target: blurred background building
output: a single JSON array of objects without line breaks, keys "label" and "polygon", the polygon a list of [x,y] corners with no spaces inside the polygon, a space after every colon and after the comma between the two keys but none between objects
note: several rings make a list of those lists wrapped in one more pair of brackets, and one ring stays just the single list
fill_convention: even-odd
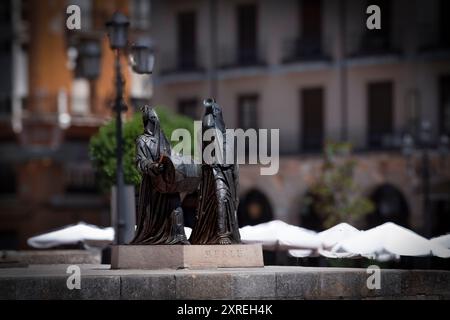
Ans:
[{"label": "blurred background building", "polygon": [[[416,1],[396,0],[283,0],[120,0],[112,1],[90,0],[5,0],[0,4],[0,62],[3,73],[0,88],[0,248],[24,248],[27,237],[81,220],[99,225],[110,225],[109,200],[98,191],[94,170],[89,161],[87,149],[89,139],[112,114],[110,103],[113,96],[113,56],[104,37],[104,23],[115,10],[121,10],[130,17],[133,34],[150,34],[157,45],[155,73],[151,78],[126,73],[128,106],[137,106],[148,100],[196,119],[202,116],[202,99],[214,96],[223,108],[227,126],[231,128],[280,128],[280,172],[273,176],[261,176],[257,165],[242,166],[240,171],[241,201],[239,216],[241,225],[254,224],[277,219],[308,228],[322,229],[322,221],[303,202],[304,197],[319,174],[322,162],[320,153],[325,140],[350,141],[355,149],[354,157],[357,161],[356,179],[366,195],[374,200],[377,209],[359,224],[361,228],[377,225],[391,220],[428,236],[450,232],[450,161],[447,153],[450,124],[450,2],[443,0]],[[73,45],[82,38],[97,39],[101,53],[101,70],[98,79],[90,81],[76,77],[76,52]],[[80,31],[68,31],[65,25],[68,4],[78,4],[82,10],[82,27]],[[382,30],[368,30],[366,9],[371,3],[381,7]],[[416,146],[425,133],[428,139],[426,157]],[[417,144],[404,144],[407,133]],[[185,204],[188,210],[195,202],[190,197]]]},{"label": "blurred background building", "polygon": [[[197,119],[202,113],[201,100],[207,96],[214,96],[223,107],[227,125],[232,128],[280,128],[281,167],[278,175],[261,177],[258,166],[243,166],[240,171],[241,201],[239,216],[244,225],[277,219],[310,228],[322,229],[322,221],[301,201],[318,174],[322,163],[319,154],[325,140],[350,141],[356,151],[357,166],[356,179],[375,203],[376,211],[361,222],[361,227],[369,227],[389,220],[428,234],[444,233],[450,231],[449,182],[449,159],[436,151],[437,145],[445,145],[450,128],[450,30],[449,21],[450,7],[448,1],[428,1],[294,0],[278,1],[207,0],[203,1],[153,1],[152,11],[153,35],[159,49],[154,80],[154,101]],[[423,208],[423,172],[419,158],[413,161],[403,153],[403,136],[408,133],[417,138],[421,127],[430,128],[430,140],[436,141],[431,148],[430,191],[431,204],[428,211]],[[369,30],[366,26],[366,9],[372,3],[381,8],[381,30]]]},{"label": "blurred background building", "polygon": [[[110,225],[109,200],[99,191],[95,173],[89,159],[88,150],[89,138],[113,115],[111,105],[114,94],[114,53],[109,49],[104,24],[117,9],[130,16],[134,33],[143,32],[149,25],[149,1],[51,0],[7,0],[0,4],[1,43],[0,62],[2,73],[0,91],[0,248],[26,248],[26,239],[33,235],[80,221],[106,226]],[[101,55],[100,75],[92,81],[77,76],[77,46],[84,38],[97,42],[97,49]],[[127,101],[130,107],[138,101],[147,101],[151,94],[150,78],[133,75],[129,70],[125,70]],[[81,30],[70,30],[66,29],[67,6],[76,3],[81,9]]]}]

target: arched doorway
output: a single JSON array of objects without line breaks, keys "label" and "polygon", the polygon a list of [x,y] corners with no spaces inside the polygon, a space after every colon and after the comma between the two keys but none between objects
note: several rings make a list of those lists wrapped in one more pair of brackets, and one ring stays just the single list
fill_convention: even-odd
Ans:
[{"label": "arched doorway", "polygon": [[248,192],[240,201],[238,209],[238,218],[239,226],[242,227],[248,225],[254,225],[266,222],[273,220],[273,214],[272,207],[267,197],[261,192],[255,189]]},{"label": "arched doorway", "polygon": [[375,206],[375,210],[371,213],[367,215],[366,220],[369,228],[377,226],[386,222],[392,222],[405,227],[408,227],[409,213],[409,207],[406,198],[400,190],[391,184],[383,184],[374,190],[370,197]]},{"label": "arched doorway", "polygon": [[431,228],[430,232],[432,236],[438,236],[446,234],[450,232],[450,181],[443,181],[432,186],[431,191],[431,205],[430,212]]}]

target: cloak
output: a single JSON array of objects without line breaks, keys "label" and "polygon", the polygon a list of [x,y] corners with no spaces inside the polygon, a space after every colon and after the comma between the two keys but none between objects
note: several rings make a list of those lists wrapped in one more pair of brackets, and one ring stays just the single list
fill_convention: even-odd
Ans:
[{"label": "cloak", "polygon": [[136,217],[137,225],[136,233],[134,238],[130,244],[139,245],[146,244],[165,244],[188,243],[184,232],[183,213],[181,207],[181,202],[179,193],[162,193],[158,191],[155,184],[158,181],[157,176],[163,174],[159,161],[161,157],[170,155],[171,149],[170,145],[159,125],[159,120],[153,118],[153,124],[148,119],[145,128],[144,134],[138,137],[136,143],[136,164],[138,169],[142,175],[142,180],[139,191],[139,197]]},{"label": "cloak", "polygon": [[[202,164],[202,177],[199,194],[199,202],[196,214],[196,220],[191,234],[190,241],[193,244],[235,244],[240,243],[240,237],[239,228],[237,220],[238,194],[238,164],[226,164],[214,163],[214,164]],[[220,107],[213,100],[204,102],[207,108],[203,118],[202,131],[212,128],[217,129],[217,132],[224,135],[226,130]]]}]

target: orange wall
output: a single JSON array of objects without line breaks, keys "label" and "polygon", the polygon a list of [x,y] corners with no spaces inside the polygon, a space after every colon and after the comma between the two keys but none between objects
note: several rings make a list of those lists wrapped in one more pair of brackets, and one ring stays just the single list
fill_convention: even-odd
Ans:
[{"label": "orange wall", "polygon": [[[69,94],[72,86],[73,72],[67,68],[67,54],[66,33],[75,32],[66,30],[66,10],[67,2],[62,0],[28,0],[29,15],[27,19],[29,23],[29,84],[31,101],[36,97],[44,94],[55,98],[59,89],[65,88]],[[102,39],[102,52],[100,77],[95,81],[93,86],[96,98],[96,106],[91,106],[91,111],[97,113],[105,115],[112,114],[108,103],[114,96],[114,55],[109,46],[105,33]],[[128,2],[124,0],[111,1],[93,0],[93,25],[99,32],[104,32],[104,23],[117,9],[126,14],[128,14]],[[130,78],[126,60],[123,58],[123,71],[126,83],[126,92],[129,92]],[[56,102],[42,104],[45,112],[56,112]],[[31,102],[30,109],[36,108],[36,103]]]}]

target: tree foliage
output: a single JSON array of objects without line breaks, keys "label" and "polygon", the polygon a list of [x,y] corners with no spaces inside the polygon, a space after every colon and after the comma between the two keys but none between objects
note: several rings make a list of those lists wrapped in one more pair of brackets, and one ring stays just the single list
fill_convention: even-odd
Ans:
[{"label": "tree foliage", "polygon": [[373,211],[374,207],[373,203],[366,197],[362,195],[361,189],[354,180],[354,170],[357,163],[351,156],[351,145],[348,143],[342,143],[326,142],[323,154],[324,160],[323,166],[318,180],[312,186],[306,200],[312,207],[315,212],[321,217],[324,222],[324,227],[328,228],[340,222],[349,222],[354,219],[359,218]]},{"label": "tree foliage", "polygon": [[[89,150],[90,158],[97,173],[100,185],[103,190],[109,190],[111,186],[116,183],[116,121],[114,119],[102,126],[97,133],[91,139],[89,145]],[[135,165],[135,142],[138,136],[143,133],[143,126],[141,113],[139,111],[123,123],[123,166],[125,183],[138,186],[141,180],[141,176]],[[163,107],[157,107],[156,110],[160,119],[161,126],[166,135],[169,140],[174,130],[178,128],[183,128],[188,130],[193,138],[194,125],[193,120],[187,117],[179,115]],[[177,141],[171,141],[172,145],[178,143]],[[191,141],[191,148],[193,148],[193,141]]]}]

